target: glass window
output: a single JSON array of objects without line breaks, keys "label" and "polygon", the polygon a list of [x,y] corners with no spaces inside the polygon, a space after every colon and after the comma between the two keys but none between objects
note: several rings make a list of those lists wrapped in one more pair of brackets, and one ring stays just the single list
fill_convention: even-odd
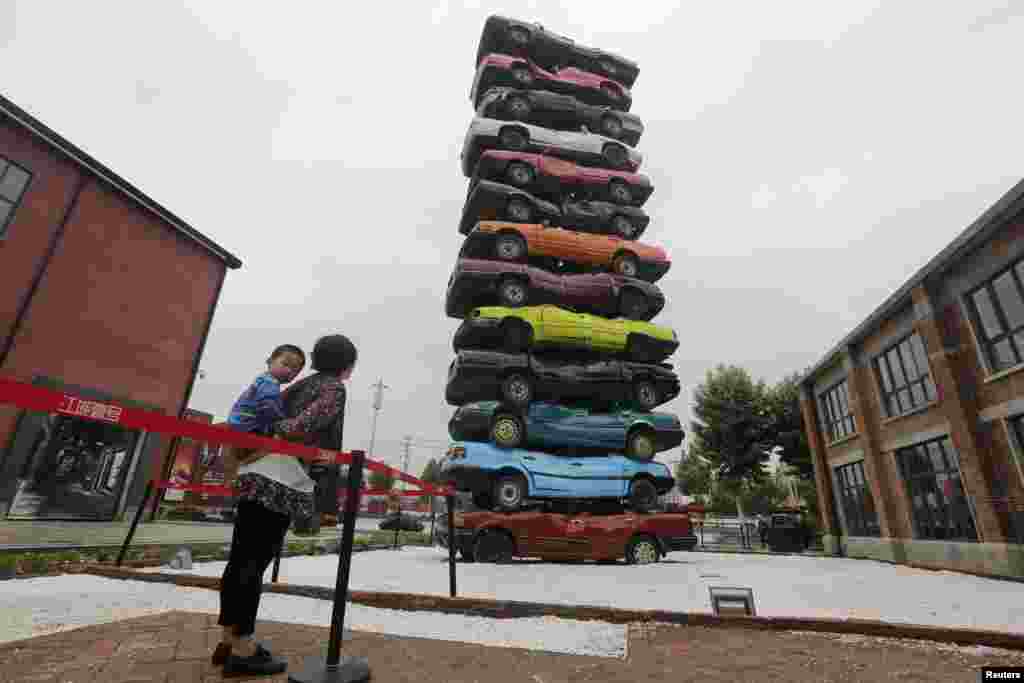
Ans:
[{"label": "glass window", "polygon": [[1024,260],[999,273],[968,296],[972,318],[992,373],[1020,364],[1024,358],[1024,288],[1022,284],[1024,273]]},{"label": "glass window", "polygon": [[913,333],[882,353],[875,359],[874,364],[883,396],[883,401],[889,416],[896,416],[926,405],[935,400],[936,394],[923,342],[917,333]]},{"label": "glass window", "polygon": [[839,467],[835,469],[838,486],[837,495],[839,499],[839,505],[843,511],[848,536],[880,536],[880,528],[872,496],[864,474],[863,460]]},{"label": "glass window", "polygon": [[27,171],[6,159],[0,157],[0,238],[5,234],[17,207],[31,178],[31,174]]},{"label": "glass window", "polygon": [[849,397],[847,384],[844,380],[820,396],[826,434],[829,441],[835,441],[856,433],[854,418],[849,406]]},{"label": "glass window", "polygon": [[978,541],[968,501],[962,487],[955,453],[947,436],[896,451],[897,463],[912,505],[912,520],[916,537],[925,539]]}]

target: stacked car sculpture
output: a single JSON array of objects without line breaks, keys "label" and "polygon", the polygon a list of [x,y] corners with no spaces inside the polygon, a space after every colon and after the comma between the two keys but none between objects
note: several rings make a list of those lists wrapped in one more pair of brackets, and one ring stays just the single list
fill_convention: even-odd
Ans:
[{"label": "stacked car sculpture", "polygon": [[677,416],[653,410],[680,394],[679,380],[666,361],[680,344],[674,329],[652,322],[666,302],[656,283],[672,265],[664,249],[638,241],[650,221],[641,207],[654,190],[649,178],[639,172],[644,157],[635,148],[645,128],[637,116],[629,113],[638,68],[632,61],[581,45],[533,24],[492,15],[480,40],[470,98],[476,112],[465,139],[460,163],[470,185],[458,230],[466,237],[447,287],[445,314],[462,321],[452,340],[456,357],[449,369],[445,400],[457,408],[448,425],[453,443],[442,462],[442,475],[483,510],[516,511],[535,503],[574,501],[651,512],[674,483],[668,467],[653,460],[657,453],[680,445],[685,435]]}]

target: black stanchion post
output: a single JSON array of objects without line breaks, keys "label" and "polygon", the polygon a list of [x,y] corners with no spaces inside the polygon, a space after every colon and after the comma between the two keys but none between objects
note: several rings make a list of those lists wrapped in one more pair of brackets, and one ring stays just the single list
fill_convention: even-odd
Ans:
[{"label": "black stanchion post", "polygon": [[129,531],[119,553],[116,563],[116,566],[120,567],[126,555],[128,548],[135,533],[138,524],[145,509],[147,503],[153,491],[153,481],[148,481],[145,489],[143,498],[136,511]]},{"label": "black stanchion post", "polygon": [[457,597],[456,580],[455,545],[456,537],[454,523],[454,517],[455,497],[450,494],[446,496],[448,532],[449,569],[450,591],[450,597]]},{"label": "black stanchion post", "polygon": [[365,451],[353,451],[347,485],[341,546],[339,550],[339,561],[327,658],[325,663],[318,657],[308,658],[301,673],[289,675],[288,683],[355,683],[368,680],[371,674],[367,658],[340,655],[341,643],[343,635],[355,525],[359,507],[359,497],[362,485]]},{"label": "black stanchion post", "polygon": [[281,558],[285,541],[283,539],[281,545],[277,549],[274,561],[272,575],[272,583],[277,583],[278,581]]}]

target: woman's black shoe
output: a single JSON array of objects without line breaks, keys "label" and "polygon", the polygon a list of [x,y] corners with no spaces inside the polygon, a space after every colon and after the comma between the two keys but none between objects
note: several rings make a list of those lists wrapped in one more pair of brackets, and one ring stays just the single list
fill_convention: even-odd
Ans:
[{"label": "woman's black shoe", "polygon": [[283,673],[287,668],[287,663],[274,657],[265,648],[259,647],[254,655],[246,657],[231,655],[225,661],[223,672],[224,677],[237,676],[272,675]]}]

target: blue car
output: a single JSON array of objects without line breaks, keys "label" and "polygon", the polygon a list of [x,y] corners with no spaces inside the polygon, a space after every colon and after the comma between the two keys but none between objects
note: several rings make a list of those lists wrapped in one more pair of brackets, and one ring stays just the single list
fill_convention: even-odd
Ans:
[{"label": "blue car", "polygon": [[570,406],[547,402],[533,402],[522,410],[496,401],[481,401],[462,405],[453,415],[448,426],[450,437],[454,440],[490,440],[502,447],[572,448],[624,452],[631,457],[645,461],[653,459],[656,453],[680,446],[684,437],[683,428],[677,416],[667,413],[617,409],[597,411],[584,406]]},{"label": "blue car", "polygon": [[452,484],[457,490],[472,492],[474,504],[481,509],[518,510],[529,499],[605,499],[626,500],[633,509],[645,513],[657,506],[658,498],[672,488],[674,480],[668,467],[661,463],[650,461],[642,462],[617,453],[610,454],[565,456],[518,448],[500,448],[487,442],[461,441],[453,444],[440,462],[442,479]]}]

